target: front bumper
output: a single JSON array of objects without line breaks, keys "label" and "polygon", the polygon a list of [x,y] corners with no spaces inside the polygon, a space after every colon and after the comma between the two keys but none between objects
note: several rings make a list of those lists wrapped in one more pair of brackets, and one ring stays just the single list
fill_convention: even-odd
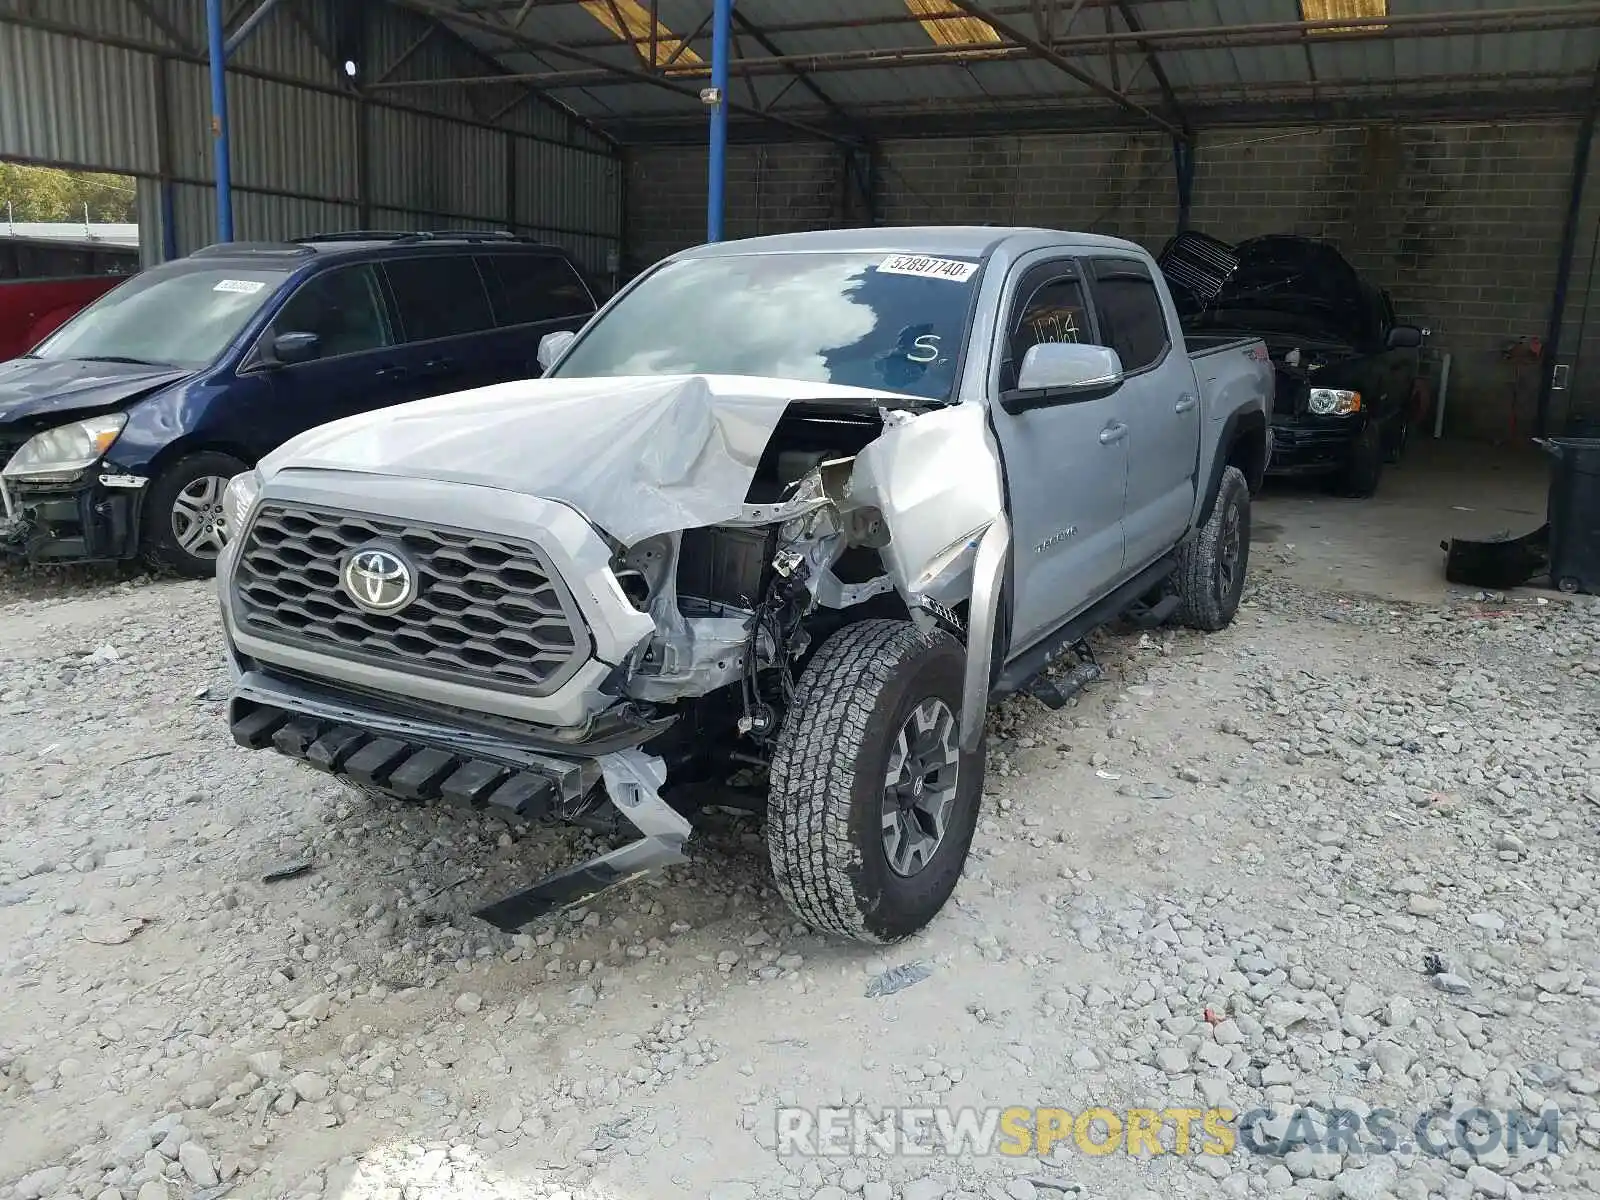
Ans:
[{"label": "front bumper", "polygon": [[106,487],[97,476],[70,484],[22,484],[5,480],[0,503],[0,558],[37,563],[94,562],[117,561],[133,558],[138,552],[138,514],[142,494],[138,489]]},{"label": "front bumper", "polygon": [[1354,445],[1364,427],[1358,423],[1348,423],[1347,418],[1275,417],[1270,427],[1272,448],[1268,468],[1268,475],[1283,476],[1319,474],[1337,471],[1348,462]]},{"label": "front bumper", "polygon": [[569,747],[571,754],[553,754],[508,731],[475,728],[467,722],[448,723],[423,715],[409,715],[380,701],[337,696],[312,684],[280,678],[255,668],[238,672],[228,718],[233,739],[246,749],[272,749],[328,774],[411,801],[439,801],[511,820],[548,822],[620,817],[640,834],[639,839],[538,879],[523,890],[479,906],[473,915],[508,933],[549,912],[581,904],[656,869],[683,861],[683,847],[690,833],[689,821],[659,795],[666,778],[664,764],[637,747],[669,724],[640,721]]}]

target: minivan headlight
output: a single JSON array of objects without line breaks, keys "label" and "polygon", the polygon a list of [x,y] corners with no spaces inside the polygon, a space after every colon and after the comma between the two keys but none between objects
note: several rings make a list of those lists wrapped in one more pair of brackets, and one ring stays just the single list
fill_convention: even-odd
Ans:
[{"label": "minivan headlight", "polygon": [[1362,404],[1361,394],[1357,391],[1323,388],[1314,388],[1310,390],[1309,406],[1310,412],[1317,415],[1349,415],[1360,411]]},{"label": "minivan headlight", "polygon": [[232,477],[225,490],[223,500],[225,530],[229,538],[237,536],[244,528],[253,507],[261,492],[261,478],[259,470],[253,469]]},{"label": "minivan headlight", "polygon": [[6,477],[44,482],[73,482],[88,468],[94,465],[111,447],[126,424],[126,413],[109,413],[47,430],[33,437],[5,464],[3,472]]}]

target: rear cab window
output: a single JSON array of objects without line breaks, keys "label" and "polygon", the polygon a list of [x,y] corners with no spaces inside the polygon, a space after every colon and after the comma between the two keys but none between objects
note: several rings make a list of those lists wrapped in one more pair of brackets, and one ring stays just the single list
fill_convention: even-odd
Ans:
[{"label": "rear cab window", "polygon": [[382,267],[397,309],[406,342],[420,342],[495,329],[496,324],[487,289],[472,254],[435,254],[423,256],[384,260]]},{"label": "rear cab window", "polygon": [[1098,258],[1093,260],[1092,289],[1104,344],[1117,352],[1126,375],[1154,367],[1163,360],[1171,345],[1171,339],[1160,297],[1147,266],[1138,260],[1126,258]]}]

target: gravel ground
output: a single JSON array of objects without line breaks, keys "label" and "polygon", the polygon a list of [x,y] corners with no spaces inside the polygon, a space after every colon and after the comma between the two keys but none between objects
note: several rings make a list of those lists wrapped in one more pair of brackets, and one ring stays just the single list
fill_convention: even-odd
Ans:
[{"label": "gravel ground", "polygon": [[[994,715],[985,814],[957,900],[924,935],[884,951],[826,940],[797,927],[768,886],[758,826],[730,814],[695,842],[692,862],[513,939],[458,914],[581,850],[582,834],[549,835],[449,811],[376,803],[225,737],[214,603],[207,586],[99,574],[0,583],[0,1197],[536,1197],[545,1200],[943,1198],[1284,1196],[1363,1200],[1600,1194],[1600,604],[1512,598],[1416,609],[1303,591],[1263,575],[1232,630],[1211,638],[1169,632],[1100,638],[1107,679],[1059,714],[1019,701]],[[1284,1153],[1089,1155],[1065,1145],[1039,1156],[779,1157],[774,1110],[796,1104],[1271,1108],[1251,1129],[1271,1146],[1294,1109],[1327,1110],[1560,1110],[1561,1145],[1430,1154],[1296,1146]],[[868,995],[885,970],[916,963],[927,977],[892,995]]]}]

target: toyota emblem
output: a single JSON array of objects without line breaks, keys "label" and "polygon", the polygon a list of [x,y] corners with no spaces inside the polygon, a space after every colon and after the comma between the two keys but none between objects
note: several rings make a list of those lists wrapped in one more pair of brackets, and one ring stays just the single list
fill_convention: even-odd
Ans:
[{"label": "toyota emblem", "polygon": [[417,572],[408,560],[394,550],[369,546],[357,550],[348,557],[342,572],[343,588],[357,606],[371,613],[390,614],[404,608],[416,598],[418,586]]}]

